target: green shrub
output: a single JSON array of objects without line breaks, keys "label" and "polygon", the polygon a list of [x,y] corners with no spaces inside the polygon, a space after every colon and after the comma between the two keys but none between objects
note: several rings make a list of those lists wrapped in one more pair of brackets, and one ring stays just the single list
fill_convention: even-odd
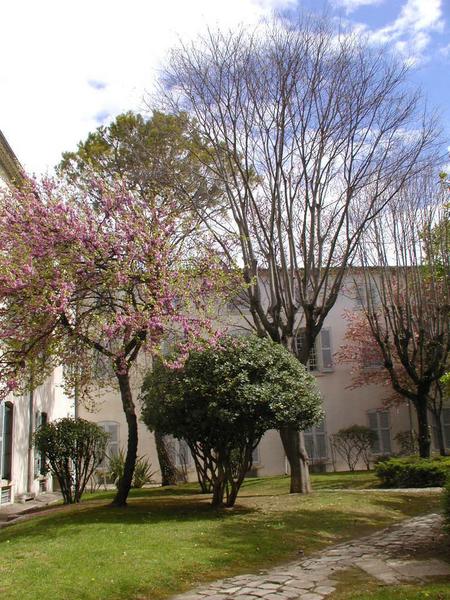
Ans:
[{"label": "green shrub", "polygon": [[146,458],[142,457],[138,457],[137,459],[133,476],[132,487],[135,488],[142,488],[145,484],[150,483],[155,472],[151,470],[151,463]]},{"label": "green shrub", "polygon": [[211,482],[214,506],[233,506],[244,478],[252,465],[252,454],[266,430],[290,427],[302,430],[310,427],[322,419],[321,399],[316,380],[298,360],[280,344],[254,336],[242,338],[223,337],[216,343],[190,352],[183,366],[177,369],[156,363],[146,378],[142,390],[142,419],[149,428],[185,441],[190,450],[199,473],[199,481]]},{"label": "green shrub", "polygon": [[388,460],[380,462],[375,466],[375,473],[380,480],[383,487],[394,488],[414,488],[437,487],[444,486],[447,478],[450,474],[450,457],[437,457],[430,459],[423,459],[416,457],[407,457],[405,458],[392,458]]},{"label": "green shrub", "polygon": [[87,483],[103,459],[107,442],[107,434],[96,424],[83,419],[62,418],[62,419],[42,425],[36,432],[34,436],[34,445],[43,458],[46,466],[58,480],[65,504],[79,503]]},{"label": "green shrub", "polygon": [[[137,457],[132,482],[132,488],[142,488],[145,484],[150,483],[155,472],[151,470],[151,463],[144,457]],[[118,488],[121,477],[123,477],[126,456],[124,452],[121,448],[118,453],[109,457],[108,479],[113,482],[116,486]]]},{"label": "green shrub", "polygon": [[374,444],[379,438],[376,432],[367,427],[355,424],[347,428],[340,430],[332,436],[332,444],[340,456],[346,460],[350,471],[354,471],[359,460],[362,459],[368,470],[370,469],[371,449]]}]

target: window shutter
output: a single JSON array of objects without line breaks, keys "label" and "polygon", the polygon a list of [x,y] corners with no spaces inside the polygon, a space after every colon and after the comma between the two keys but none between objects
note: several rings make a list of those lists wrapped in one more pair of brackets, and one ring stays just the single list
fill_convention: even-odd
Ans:
[{"label": "window shutter", "polygon": [[3,461],[1,478],[11,480],[12,478],[11,474],[12,468],[12,447],[13,425],[13,405],[9,403],[4,404],[3,445]]},{"label": "window shutter", "polygon": [[444,437],[446,448],[450,448],[450,407],[443,409],[442,414],[443,425]]},{"label": "window shutter", "polygon": [[304,437],[305,447],[308,455],[311,460],[321,460],[327,458],[327,450],[325,426],[325,422],[323,421],[316,426],[309,428],[304,431]]},{"label": "window shutter", "polygon": [[106,469],[108,466],[108,461],[109,457],[117,456],[119,452],[119,426],[117,422],[109,421],[99,422],[96,424],[103,429],[108,435],[108,440],[106,446],[105,452],[105,456],[99,466],[100,469]]},{"label": "window shutter", "polygon": [[375,455],[380,453],[380,444],[377,413],[375,412],[369,412],[368,415],[369,427],[378,435],[378,439],[373,443],[372,447],[372,451]]},{"label": "window shutter", "polygon": [[253,464],[260,464],[260,452],[259,445],[254,448],[254,449],[252,453],[252,460]]},{"label": "window shutter", "polygon": [[186,441],[181,438],[178,442],[178,450],[176,464],[181,467],[185,466],[187,467],[191,464],[192,460],[191,453],[188,445]]},{"label": "window shutter", "polygon": [[389,414],[387,410],[371,411],[368,414],[369,427],[377,433],[379,439],[372,445],[372,452],[375,454],[390,454],[392,450],[391,445],[391,438]]},{"label": "window shutter", "polygon": [[322,363],[322,371],[332,371],[333,369],[332,355],[331,342],[331,338],[330,329],[321,329],[321,341]]},{"label": "window shutter", "polygon": [[[34,478],[38,477],[41,471],[41,457],[39,452],[35,446],[34,451]],[[41,422],[41,413],[36,411],[35,416],[34,427],[34,431],[36,432],[40,426]]]}]

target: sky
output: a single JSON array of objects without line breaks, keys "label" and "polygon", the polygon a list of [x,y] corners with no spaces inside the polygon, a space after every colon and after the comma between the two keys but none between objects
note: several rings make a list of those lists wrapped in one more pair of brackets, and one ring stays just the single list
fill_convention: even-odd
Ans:
[{"label": "sky", "polygon": [[76,0],[16,0],[0,3],[0,127],[25,169],[34,174],[49,172],[59,162],[62,152],[76,149],[77,143],[98,126],[109,122],[118,114],[128,110],[145,111],[145,95],[151,91],[168,51],[180,39],[195,39],[207,26],[232,28],[242,24],[252,25],[271,13],[324,12],[343,27],[360,31],[382,53],[387,46],[400,60],[410,65],[410,81],[422,88],[430,106],[441,114],[444,133],[450,144],[450,0],[162,0]]}]

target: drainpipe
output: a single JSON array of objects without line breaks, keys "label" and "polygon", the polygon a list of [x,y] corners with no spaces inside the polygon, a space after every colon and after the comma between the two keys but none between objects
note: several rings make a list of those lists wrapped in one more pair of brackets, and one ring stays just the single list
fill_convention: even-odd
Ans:
[{"label": "drainpipe", "polygon": [[33,436],[34,430],[33,426],[34,414],[34,400],[33,381],[32,377],[30,383],[31,388],[29,394],[29,424],[28,447],[28,454],[27,477],[27,493],[29,494],[33,493],[34,472],[33,447]]}]

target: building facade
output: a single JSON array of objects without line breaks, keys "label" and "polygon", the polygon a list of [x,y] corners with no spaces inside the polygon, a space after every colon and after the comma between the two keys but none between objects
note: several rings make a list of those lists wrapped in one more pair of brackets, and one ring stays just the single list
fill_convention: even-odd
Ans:
[{"label": "building facade", "polygon": [[[361,310],[357,296],[342,291],[328,316],[311,355],[308,367],[315,376],[322,394],[325,417],[322,423],[305,432],[305,442],[313,470],[324,471],[348,469],[346,461],[335,449],[331,437],[341,429],[355,424],[368,426],[378,433],[378,440],[372,448],[372,462],[381,456],[393,454],[400,450],[396,435],[417,429],[414,411],[407,403],[387,407],[385,401],[392,393],[389,386],[369,385],[356,389],[349,389],[351,378],[351,365],[335,363],[335,353],[344,342],[347,324],[343,316],[346,311]],[[94,406],[75,405],[63,392],[63,374],[60,366],[47,381],[32,392],[23,396],[11,394],[0,405],[0,505],[32,497],[44,491],[52,491],[54,483],[49,475],[44,472],[41,458],[33,447],[33,433],[41,424],[64,417],[77,415],[97,423],[110,434],[108,454],[112,455],[127,447],[127,427],[119,393],[113,390],[102,392]],[[269,430],[264,436],[254,453],[253,475],[266,476],[288,473],[288,465],[278,432]],[[19,162],[0,131],[0,186],[20,185],[22,171]],[[222,307],[217,317],[219,326],[234,335],[247,334],[245,302]],[[154,437],[140,420],[138,455],[145,457],[151,462],[156,481],[161,480]],[[177,466],[190,480],[196,477],[193,462],[184,441],[172,439],[170,443]],[[443,427],[447,448],[450,448],[450,405],[443,410]],[[134,396],[139,411],[139,394],[145,367],[133,379]],[[343,289],[350,289],[353,283],[349,280]],[[301,331],[295,343],[302,344]],[[368,368],[383,368],[379,365],[368,365]],[[356,468],[365,468],[361,461]]]},{"label": "building facade", "polygon": [[[385,402],[392,394],[391,386],[369,385],[356,389],[349,389],[352,365],[336,363],[335,354],[344,342],[347,325],[344,315],[346,311],[362,310],[357,295],[343,291],[328,316],[311,355],[308,367],[316,377],[322,396],[325,416],[323,422],[305,433],[305,441],[313,471],[349,470],[346,461],[335,449],[331,437],[341,429],[357,424],[366,426],[377,432],[378,438],[372,449],[372,463],[380,457],[400,452],[400,445],[396,438],[398,434],[417,429],[414,410],[405,402],[395,406],[386,406]],[[110,454],[126,448],[127,428],[119,394],[112,391],[100,398],[96,406],[90,409],[79,406],[80,416],[95,421],[111,434]],[[267,476],[288,473],[288,465],[278,432],[269,430],[264,436],[255,452],[252,475]],[[247,331],[245,324],[245,305],[237,307],[230,305],[222,310],[218,318],[220,327],[235,335],[245,335]],[[140,421],[138,455],[147,457],[156,471],[155,480],[159,479],[157,452],[153,436]],[[184,443],[177,440],[171,440],[177,466],[188,475],[188,479],[195,479],[194,465]],[[443,416],[447,446],[450,450],[450,407],[446,407]],[[139,396],[141,378],[136,376],[133,383],[135,399]],[[351,290],[353,282],[350,278],[344,285],[344,290]],[[357,467],[362,469],[366,467],[361,459]],[[367,365],[371,369],[383,367],[380,365]],[[301,332],[296,342],[301,344]]]},{"label": "building facade", "polygon": [[[54,483],[50,474],[45,473],[39,453],[33,448],[33,433],[44,422],[74,415],[73,401],[64,394],[62,384],[62,368],[57,368],[45,383],[26,395],[11,394],[0,403],[0,506],[16,501],[31,499],[40,493],[53,490]],[[19,162],[0,130],[0,187],[20,185],[22,178],[22,170]]]}]

